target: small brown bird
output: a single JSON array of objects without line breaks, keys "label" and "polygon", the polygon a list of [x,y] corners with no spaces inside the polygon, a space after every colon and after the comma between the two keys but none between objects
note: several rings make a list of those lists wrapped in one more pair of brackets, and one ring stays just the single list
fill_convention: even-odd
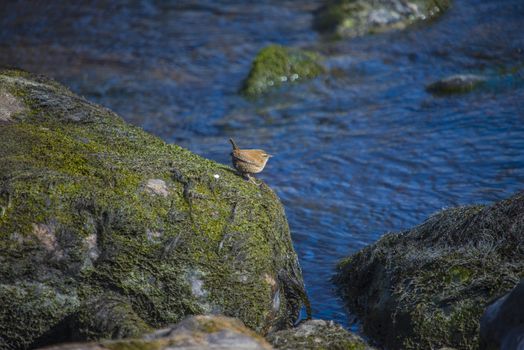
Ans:
[{"label": "small brown bird", "polygon": [[232,145],[233,149],[231,153],[233,165],[236,170],[244,177],[248,180],[257,184],[250,176],[252,174],[260,173],[264,168],[268,160],[272,155],[268,154],[264,151],[259,149],[240,149],[236,144],[233,139],[228,139]]}]

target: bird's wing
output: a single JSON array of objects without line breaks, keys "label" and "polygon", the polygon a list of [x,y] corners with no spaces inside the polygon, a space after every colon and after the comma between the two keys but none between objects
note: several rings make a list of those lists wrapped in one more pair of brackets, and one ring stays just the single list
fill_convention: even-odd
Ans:
[{"label": "bird's wing", "polygon": [[243,162],[255,165],[259,165],[260,163],[260,158],[259,153],[260,155],[260,150],[243,150],[240,152],[233,152],[233,157]]}]

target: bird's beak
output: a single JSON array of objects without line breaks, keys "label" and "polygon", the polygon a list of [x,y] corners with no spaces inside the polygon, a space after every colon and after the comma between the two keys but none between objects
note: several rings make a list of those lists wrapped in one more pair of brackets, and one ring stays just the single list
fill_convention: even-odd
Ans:
[{"label": "bird's beak", "polygon": [[274,155],[268,154],[268,158],[274,157]]}]

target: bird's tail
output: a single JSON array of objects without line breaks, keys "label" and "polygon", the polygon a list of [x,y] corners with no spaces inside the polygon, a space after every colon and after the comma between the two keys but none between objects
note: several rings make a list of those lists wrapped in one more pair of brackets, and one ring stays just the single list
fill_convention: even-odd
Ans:
[{"label": "bird's tail", "polygon": [[239,149],[238,147],[232,138],[229,139],[229,140],[232,145],[232,146],[234,150]]}]

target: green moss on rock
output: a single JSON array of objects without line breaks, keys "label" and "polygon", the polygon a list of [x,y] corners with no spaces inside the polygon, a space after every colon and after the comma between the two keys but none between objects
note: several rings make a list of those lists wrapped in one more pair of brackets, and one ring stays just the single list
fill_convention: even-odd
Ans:
[{"label": "green moss on rock", "polygon": [[491,300],[512,288],[524,275],[524,193],[518,193],[512,197],[489,206],[476,206],[447,209],[433,216],[421,225],[399,234],[387,234],[374,244],[341,262],[336,280],[342,294],[349,306],[362,318],[365,332],[391,349],[407,349],[438,348],[447,346],[459,349],[477,349],[479,345],[479,321],[484,309]]},{"label": "green moss on rock", "polygon": [[297,349],[308,350],[372,350],[361,337],[349,332],[342,327],[332,321],[318,320],[310,320],[300,324],[298,327],[286,330],[283,330],[269,334],[267,338],[272,345],[277,349],[284,350],[293,350]]},{"label": "green moss on rock", "polygon": [[247,78],[244,82],[242,93],[251,97],[260,95],[267,92],[271,89],[289,83],[293,83],[313,78],[324,72],[324,68],[320,63],[321,59],[319,55],[313,52],[292,48],[288,48],[277,45],[270,45],[259,52],[253,62],[251,70]]},{"label": "green moss on rock", "polygon": [[[0,70],[0,90],[10,94],[22,108],[10,113],[0,126],[0,300],[17,300],[11,307],[4,307],[0,313],[0,348],[23,348],[44,344],[56,334],[65,333],[75,340],[136,335],[150,329],[174,323],[188,315],[207,312],[218,312],[241,318],[248,326],[260,332],[284,328],[296,319],[302,302],[297,296],[304,296],[302,279],[283,208],[277,197],[266,185],[256,186],[243,180],[228,167],[200,157],[178,146],[168,144],[136,127],[127,124],[111,111],[88,102],[52,80],[17,70]],[[66,324],[77,328],[64,330]]]},{"label": "green moss on rock", "polygon": [[406,1],[390,0],[376,0],[372,1],[358,0],[327,0],[323,6],[316,11],[314,19],[314,26],[316,30],[342,37],[353,37],[371,33],[376,33],[394,29],[401,29],[417,21],[430,19],[435,17],[447,9],[450,5],[450,0],[410,0]]}]

